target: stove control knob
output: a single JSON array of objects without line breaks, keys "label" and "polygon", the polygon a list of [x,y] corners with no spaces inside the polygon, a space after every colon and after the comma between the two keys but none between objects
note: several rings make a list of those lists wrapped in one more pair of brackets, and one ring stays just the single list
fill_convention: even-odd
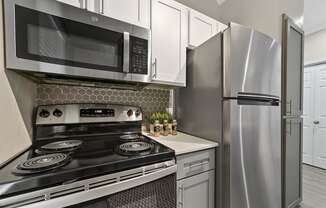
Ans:
[{"label": "stove control knob", "polygon": [[140,109],[136,110],[135,114],[137,118],[138,117],[141,115],[141,111],[139,110]]},{"label": "stove control knob", "polygon": [[133,110],[129,109],[127,112],[128,117],[131,117],[133,114]]},{"label": "stove control knob", "polygon": [[49,117],[50,114],[48,110],[46,110],[42,109],[39,113],[39,115],[41,118],[45,118]]},{"label": "stove control knob", "polygon": [[60,117],[64,114],[63,113],[61,110],[57,109],[56,108],[53,112],[53,115],[56,117]]}]

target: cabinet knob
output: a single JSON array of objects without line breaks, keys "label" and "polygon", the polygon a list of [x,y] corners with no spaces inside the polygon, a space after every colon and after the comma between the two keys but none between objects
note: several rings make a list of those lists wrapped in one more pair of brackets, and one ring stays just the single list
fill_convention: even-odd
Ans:
[{"label": "cabinet knob", "polygon": [[313,121],[314,124],[317,125],[321,122],[318,121]]}]

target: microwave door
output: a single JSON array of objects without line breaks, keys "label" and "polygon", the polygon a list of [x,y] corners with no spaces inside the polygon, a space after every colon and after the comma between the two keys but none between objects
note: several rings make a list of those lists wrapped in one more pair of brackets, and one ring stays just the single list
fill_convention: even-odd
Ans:
[{"label": "microwave door", "polygon": [[[56,1],[48,0],[14,0],[10,1],[4,1],[5,18],[6,48],[6,62],[7,68],[17,70],[34,75],[43,74],[50,76],[55,75],[82,78],[91,78],[105,80],[132,81],[132,74],[136,74],[140,76],[147,76],[149,71],[148,62],[149,57],[148,53],[150,34],[149,30],[126,23],[117,20],[63,4]],[[143,66],[146,61],[146,67]],[[137,47],[135,51],[133,47]]]}]

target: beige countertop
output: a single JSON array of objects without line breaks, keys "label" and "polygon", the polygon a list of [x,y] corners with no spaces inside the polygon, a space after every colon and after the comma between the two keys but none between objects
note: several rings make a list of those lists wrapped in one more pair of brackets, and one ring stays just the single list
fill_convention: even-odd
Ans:
[{"label": "beige countertop", "polygon": [[177,156],[178,155],[179,155],[198,151],[217,147],[220,145],[216,142],[213,142],[208,140],[193,136],[179,132],[178,131],[178,135],[173,136],[175,135],[163,136],[157,137],[151,136],[147,133],[143,133],[143,134],[160,143],[174,150]]}]

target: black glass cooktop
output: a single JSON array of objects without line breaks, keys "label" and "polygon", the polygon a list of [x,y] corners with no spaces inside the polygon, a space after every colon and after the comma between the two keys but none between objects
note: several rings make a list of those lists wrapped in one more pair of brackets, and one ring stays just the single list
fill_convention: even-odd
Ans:
[{"label": "black glass cooktop", "polygon": [[[6,197],[32,191],[72,182],[80,180],[125,170],[173,159],[175,156],[174,151],[162,145],[147,137],[143,136],[136,138],[133,136],[129,138],[122,135],[98,136],[90,136],[92,137],[73,138],[73,141],[69,143],[67,138],[61,139],[57,139],[54,141],[39,141],[32,147],[0,170],[0,199]],[[48,145],[49,143],[62,141],[68,148],[61,150],[56,149],[54,145]],[[52,163],[47,170],[43,168],[47,163],[53,161],[59,164],[56,168]],[[36,165],[37,171],[32,170]],[[46,156],[52,154],[50,159]],[[81,144],[77,148],[77,144]],[[24,168],[23,172],[20,168]]]}]

